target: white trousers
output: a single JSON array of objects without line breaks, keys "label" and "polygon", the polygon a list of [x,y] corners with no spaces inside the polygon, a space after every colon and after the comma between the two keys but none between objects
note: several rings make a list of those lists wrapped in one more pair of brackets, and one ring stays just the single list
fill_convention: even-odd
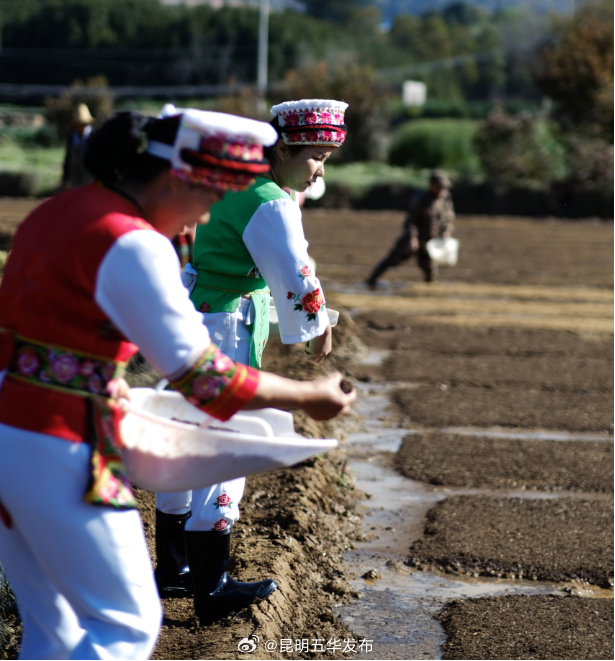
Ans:
[{"label": "white trousers", "polygon": [[151,563],[138,511],[125,511],[83,503],[82,498],[88,481],[89,449],[85,444],[76,444],[51,436],[22,430],[0,424],[0,501],[10,516],[12,524],[10,528],[0,521],[0,561],[16,598],[24,627],[19,659],[148,659],[154,649],[161,623],[162,611],[151,569]]},{"label": "white trousers", "polygon": [[[198,490],[156,494],[156,507],[166,514],[184,514],[192,509],[192,514],[186,523],[185,529],[191,531],[223,530],[237,521],[240,515],[239,505],[245,486],[245,478],[239,478]],[[250,351],[251,335],[245,324],[250,308],[251,300],[242,298],[237,311],[233,313],[224,312],[203,314],[203,322],[207,327],[212,340],[222,352],[236,362],[248,364]]]}]

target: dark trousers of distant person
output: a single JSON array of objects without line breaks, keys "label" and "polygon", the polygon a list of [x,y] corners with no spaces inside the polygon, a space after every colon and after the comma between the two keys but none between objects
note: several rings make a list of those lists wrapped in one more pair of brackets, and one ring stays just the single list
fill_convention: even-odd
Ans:
[{"label": "dark trousers of distant person", "polygon": [[393,247],[386,257],[379,262],[373,270],[366,282],[371,286],[375,285],[379,277],[389,268],[398,266],[403,262],[409,259],[416,253],[417,262],[423,273],[425,282],[431,282],[437,275],[437,266],[431,259],[427,250],[426,245],[427,240],[423,240],[419,239],[418,247],[415,252],[412,248],[411,232],[404,232],[396,241]]}]

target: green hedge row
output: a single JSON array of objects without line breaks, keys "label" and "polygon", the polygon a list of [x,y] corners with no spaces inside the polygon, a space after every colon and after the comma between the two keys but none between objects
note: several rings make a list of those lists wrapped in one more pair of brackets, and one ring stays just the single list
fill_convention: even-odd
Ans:
[{"label": "green hedge row", "polygon": [[389,164],[397,166],[411,166],[419,168],[433,168],[440,167],[459,171],[466,174],[477,172],[480,167],[478,157],[473,146],[473,139],[478,126],[478,121],[463,119],[417,119],[402,124],[393,135],[389,152]]}]

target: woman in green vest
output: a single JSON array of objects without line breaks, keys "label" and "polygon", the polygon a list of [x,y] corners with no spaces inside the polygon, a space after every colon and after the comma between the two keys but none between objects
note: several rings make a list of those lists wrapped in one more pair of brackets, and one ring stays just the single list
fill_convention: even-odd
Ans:
[{"label": "woman in green vest", "polygon": [[[202,313],[213,342],[231,359],[259,368],[268,337],[270,300],[272,296],[276,309],[281,340],[285,344],[306,343],[306,353],[317,363],[331,352],[331,331],[321,285],[315,274],[308,255],[299,206],[287,191],[303,192],[324,175],[324,163],[333,151],[343,144],[346,134],[344,114],[348,104],[332,100],[302,100],[279,104],[271,109],[272,123],[280,138],[265,154],[271,165],[270,172],[262,176],[246,191],[228,194],[212,208],[210,223],[198,227],[193,248],[193,262],[185,268],[183,278],[196,308]],[[241,478],[196,491],[157,494],[156,531],[158,555],[157,580],[161,593],[182,591],[185,585],[187,570],[181,545],[175,547],[173,539],[181,539],[173,532],[184,527],[194,549],[197,540],[202,550],[199,560],[187,558],[195,593],[195,610],[200,617],[210,619],[270,595],[277,587],[274,581],[268,580],[255,583],[240,583],[223,573],[229,554],[229,533],[239,514],[239,505],[246,479]],[[161,556],[170,560],[161,563]]]}]

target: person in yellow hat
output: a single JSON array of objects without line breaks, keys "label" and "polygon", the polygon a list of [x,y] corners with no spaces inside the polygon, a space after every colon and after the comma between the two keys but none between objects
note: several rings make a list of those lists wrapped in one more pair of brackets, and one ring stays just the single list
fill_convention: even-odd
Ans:
[{"label": "person in yellow hat", "polygon": [[67,139],[66,154],[63,168],[62,189],[65,190],[69,188],[80,186],[91,182],[94,178],[84,164],[84,157],[85,147],[92,130],[93,118],[88,107],[85,103],[80,103],[75,109],[73,113],[71,130]]}]

